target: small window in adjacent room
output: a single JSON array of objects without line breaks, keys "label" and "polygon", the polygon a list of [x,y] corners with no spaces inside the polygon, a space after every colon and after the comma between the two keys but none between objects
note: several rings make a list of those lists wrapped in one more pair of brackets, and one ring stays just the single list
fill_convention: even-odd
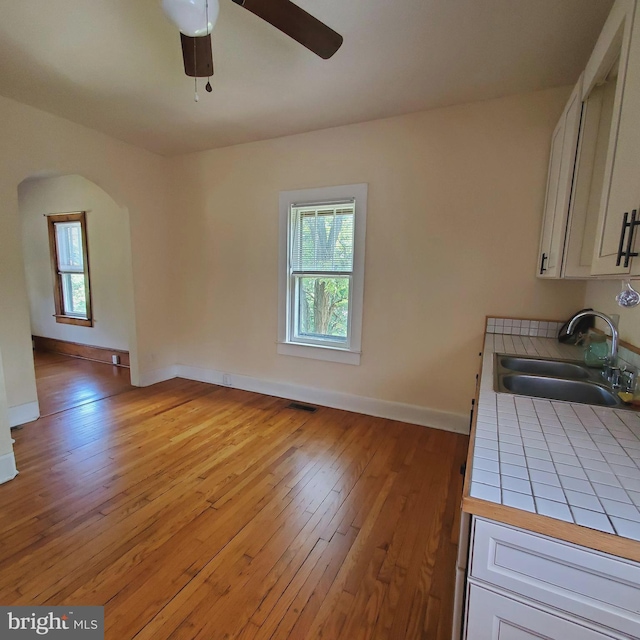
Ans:
[{"label": "small window in adjacent room", "polygon": [[363,293],[367,184],[325,188],[280,193],[280,303],[278,353],[352,364],[360,364]]},{"label": "small window in adjacent room", "polygon": [[54,276],[54,297],[56,322],[86,326],[92,326],[91,304],[87,245],[86,218],[85,212],[63,214],[52,214],[47,216],[52,267]]}]

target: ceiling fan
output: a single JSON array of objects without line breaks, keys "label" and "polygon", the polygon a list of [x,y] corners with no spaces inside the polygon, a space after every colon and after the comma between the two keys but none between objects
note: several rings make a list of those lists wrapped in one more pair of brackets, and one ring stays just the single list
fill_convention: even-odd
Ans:
[{"label": "ceiling fan", "polygon": [[[162,7],[165,13],[180,30],[185,73],[191,77],[210,77],[213,73],[213,61],[211,43],[211,32],[218,16],[219,8],[218,0],[162,0]],[[328,59],[339,49],[343,41],[342,36],[289,0],[232,0],[295,40],[323,59]]]}]

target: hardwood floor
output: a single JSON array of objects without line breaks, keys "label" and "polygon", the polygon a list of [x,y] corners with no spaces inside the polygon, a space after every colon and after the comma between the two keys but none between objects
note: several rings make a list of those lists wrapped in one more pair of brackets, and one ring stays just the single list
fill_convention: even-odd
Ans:
[{"label": "hardwood floor", "polygon": [[106,638],[114,640],[306,638],[450,639],[458,509],[463,481],[459,471],[469,440],[464,436],[326,408],[310,413],[289,409],[285,400],[178,379],[142,389],[132,389],[49,416],[14,433],[19,476],[0,488],[0,604],[105,605]]},{"label": "hardwood floor", "polygon": [[37,390],[41,415],[46,416],[131,389],[129,369],[44,351],[34,351],[34,358]]}]

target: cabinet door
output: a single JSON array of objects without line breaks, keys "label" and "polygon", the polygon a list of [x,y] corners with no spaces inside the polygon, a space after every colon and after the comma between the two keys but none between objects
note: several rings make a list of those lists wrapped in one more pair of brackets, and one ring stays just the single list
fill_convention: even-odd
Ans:
[{"label": "cabinet door", "polygon": [[[610,275],[640,272],[640,260],[636,259],[626,266],[623,259],[618,265],[620,249],[634,251],[634,245],[630,243],[631,229],[623,226],[624,215],[640,208],[640,26],[635,2],[631,0],[618,0],[613,8],[594,51],[600,57],[589,61],[589,65],[594,69],[594,85],[606,78],[613,68],[617,69],[616,87],[611,120],[611,131],[607,153],[591,271],[595,275]],[[635,251],[640,244],[636,239],[640,232],[635,228]]]},{"label": "cabinet door", "polygon": [[543,278],[560,278],[561,272],[567,223],[580,119],[582,88],[581,79],[574,89],[552,136],[551,149],[540,248],[537,269],[537,276]]},{"label": "cabinet door", "polygon": [[469,591],[468,610],[465,633],[466,640],[598,640],[611,640],[614,636],[588,628],[550,612],[527,605],[503,595],[472,584]]},{"label": "cabinet door", "polygon": [[474,518],[472,565],[470,570],[471,582],[490,584],[499,590],[518,594],[519,598],[537,602],[539,607],[556,609],[567,617],[591,621],[625,637],[640,638],[640,563],[635,563],[503,524],[479,518]]},{"label": "cabinet door", "polygon": [[562,273],[564,278],[591,278],[591,272],[600,204],[602,197],[603,179],[610,135],[610,130],[615,98],[616,83],[612,81],[596,85],[590,94],[583,99],[582,114],[568,222]]}]

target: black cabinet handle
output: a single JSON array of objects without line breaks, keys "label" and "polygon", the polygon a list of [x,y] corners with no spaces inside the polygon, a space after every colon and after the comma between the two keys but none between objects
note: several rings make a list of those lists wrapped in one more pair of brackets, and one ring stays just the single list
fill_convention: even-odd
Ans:
[{"label": "black cabinet handle", "polygon": [[[637,219],[638,210],[633,210],[630,221],[628,212],[625,212],[622,225],[616,262],[616,266],[619,266],[624,255],[624,267],[629,268],[630,259],[639,255],[637,252],[632,252],[633,243],[635,228],[640,224],[640,220]],[[627,238],[627,243],[626,250],[623,250],[626,233],[627,229],[629,229],[629,234]]]},{"label": "black cabinet handle", "polygon": [[636,220],[637,214],[637,210],[633,210],[632,213],[631,220],[629,224],[629,233],[626,252],[625,253],[625,258],[624,267],[626,268],[629,266],[630,258],[639,256],[637,252],[632,252],[634,234],[635,228],[640,222]]},{"label": "black cabinet handle", "polygon": [[626,233],[626,230],[628,226],[628,212],[625,211],[619,241],[619,245],[616,262],[616,266],[620,266],[621,261],[623,253],[624,241]]},{"label": "black cabinet handle", "polygon": [[542,253],[540,266],[540,270],[539,272],[541,275],[547,270],[545,266],[545,262],[547,261],[548,257],[546,253]]}]

